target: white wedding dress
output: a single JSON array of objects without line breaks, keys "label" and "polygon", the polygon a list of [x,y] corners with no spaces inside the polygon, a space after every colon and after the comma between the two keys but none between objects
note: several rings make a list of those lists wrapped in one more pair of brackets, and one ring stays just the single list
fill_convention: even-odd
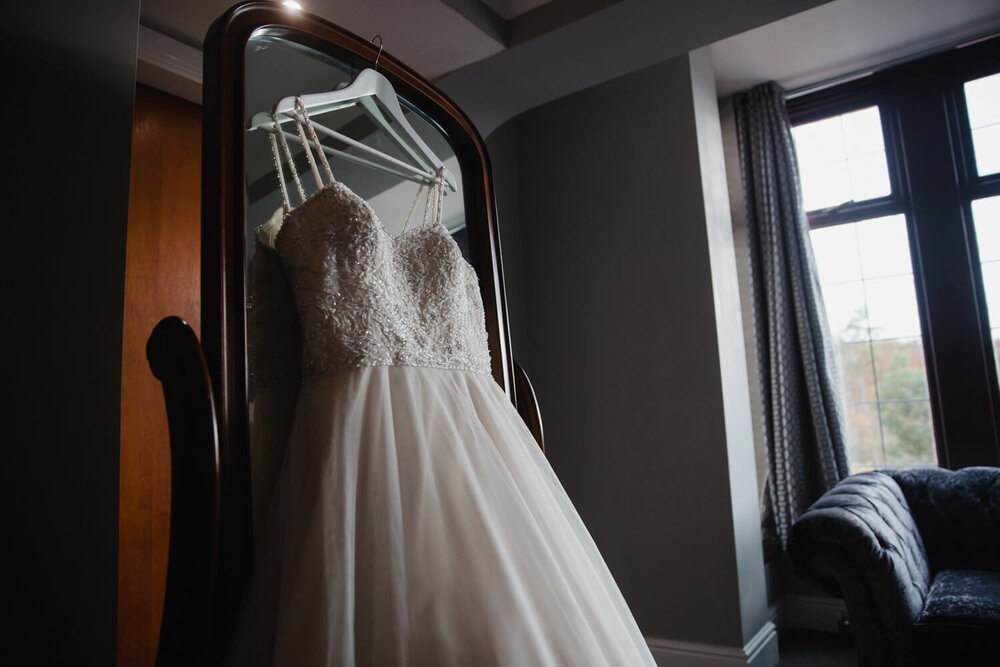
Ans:
[{"label": "white wedding dress", "polygon": [[231,665],[344,666],[513,666],[654,665],[639,629],[588,532],[528,429],[492,376],[478,279],[438,217],[395,238],[384,229],[369,205],[342,184],[333,181],[286,215],[274,241],[297,302],[303,340],[302,385],[265,532],[260,536],[251,589],[228,657]]}]

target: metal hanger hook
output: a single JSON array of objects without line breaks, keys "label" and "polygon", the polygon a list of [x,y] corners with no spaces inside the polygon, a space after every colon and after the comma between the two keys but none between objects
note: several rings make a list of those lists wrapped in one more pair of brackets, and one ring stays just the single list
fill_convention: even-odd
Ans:
[{"label": "metal hanger hook", "polygon": [[376,34],[372,39],[370,43],[374,46],[376,38],[378,41],[378,51],[374,63],[373,69],[377,70],[378,62],[382,52],[383,46],[383,39],[380,35]]}]

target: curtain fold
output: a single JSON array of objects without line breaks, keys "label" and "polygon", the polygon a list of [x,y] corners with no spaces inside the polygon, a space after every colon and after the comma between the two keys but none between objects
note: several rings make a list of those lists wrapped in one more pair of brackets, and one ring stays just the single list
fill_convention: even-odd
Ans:
[{"label": "curtain fold", "polygon": [[814,500],[848,474],[841,388],[809,236],[808,222],[803,209],[796,154],[781,87],[769,81],[733,98],[750,243],[754,330],[768,463],[766,523],[784,550],[792,523]]}]

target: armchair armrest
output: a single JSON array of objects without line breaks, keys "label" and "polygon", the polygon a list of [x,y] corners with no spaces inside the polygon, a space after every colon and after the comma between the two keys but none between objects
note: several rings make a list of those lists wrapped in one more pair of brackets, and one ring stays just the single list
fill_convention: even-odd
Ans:
[{"label": "armchair armrest", "polygon": [[856,641],[863,658],[869,650],[880,655],[863,660],[863,664],[906,664],[911,652],[911,625],[922,609],[930,584],[931,576],[924,544],[904,495],[894,479],[883,472],[868,472],[849,477],[825,494],[798,519],[792,529],[789,554],[797,572],[833,593],[843,595],[856,631],[872,636],[857,636]]}]

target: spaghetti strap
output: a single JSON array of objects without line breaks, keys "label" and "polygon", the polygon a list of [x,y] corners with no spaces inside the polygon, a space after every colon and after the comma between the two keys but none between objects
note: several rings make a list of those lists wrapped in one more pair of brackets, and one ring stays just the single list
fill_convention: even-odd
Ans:
[{"label": "spaghetti strap", "polygon": [[284,177],[282,165],[277,146],[277,141],[273,133],[269,133],[269,139],[275,166],[275,172],[277,177],[282,198],[284,212],[287,213],[291,208],[290,202]]},{"label": "spaghetti strap", "polygon": [[439,169],[435,180],[436,206],[434,218],[434,222],[437,224],[442,224],[443,210],[443,202],[445,194],[444,188],[445,180],[445,167],[442,165]]},{"label": "spaghetti strap", "polygon": [[[442,224],[443,201],[444,167],[442,166],[428,189],[425,201],[423,220],[420,226],[427,226],[430,218],[430,224]],[[405,219],[401,232],[406,232],[416,206],[421,196],[428,184],[422,182],[419,187]]]},{"label": "spaghetti strap", "polygon": [[415,197],[410,207],[403,225],[401,232],[402,233],[406,231],[417,203],[426,185],[425,183],[421,183],[418,189]]},{"label": "spaghetti strap", "polygon": [[[333,174],[321,143],[301,98],[295,97],[295,114],[289,114],[296,126],[298,140],[302,143],[306,158],[317,184],[317,190],[322,190],[329,184],[337,182]],[[300,177],[295,167],[294,160],[276,114],[271,114],[273,129],[269,140],[275,164],[275,169],[283,201],[283,206],[286,213],[292,209],[279,148],[290,170],[302,204],[308,199]],[[421,182],[403,224],[402,233],[407,230],[420,196],[426,192],[422,225],[442,224],[445,175],[445,167],[442,165],[433,176]],[[328,181],[324,183],[312,151],[315,148]]]},{"label": "spaghetti strap", "polygon": [[441,224],[442,220],[443,200],[444,168],[443,165],[438,171],[431,187],[428,192],[425,206],[423,223],[426,227],[430,216],[430,224]]},{"label": "spaghetti strap", "polygon": [[431,208],[432,208],[431,203],[432,198],[436,192],[436,184],[433,184],[428,190],[425,202],[424,212],[422,226],[427,226],[429,220]]},{"label": "spaghetti strap", "polygon": [[302,124],[299,119],[295,117],[295,123],[298,134],[304,149],[307,161],[315,179],[318,190],[322,190],[324,186],[318,170],[314,161],[309,141],[305,134]]},{"label": "spaghetti strap", "polygon": [[[306,195],[303,186],[295,168],[294,162],[286,140],[276,115],[272,114],[274,133],[277,137],[283,153],[293,177],[302,203],[306,200]],[[284,186],[284,178],[279,165],[278,170],[279,180],[282,185],[282,190],[286,195],[286,202],[291,209]]]},{"label": "spaghetti strap", "polygon": [[320,163],[322,164],[324,171],[329,183],[336,182],[322,145],[310,120],[304,104],[302,102],[300,97],[295,97],[295,107],[297,112],[301,114],[302,120],[317,151]]},{"label": "spaghetti strap", "polygon": [[[303,146],[306,158],[317,184],[317,188],[321,190],[325,187],[312,153],[311,149],[315,147],[329,183],[336,182],[325,155],[323,148],[309,119],[305,107],[300,98],[296,97],[296,115],[291,117],[295,123],[299,139]],[[284,208],[286,212],[292,209],[278,147],[279,143],[295,183],[301,202],[305,202],[307,198],[303,185],[294,164],[294,160],[276,114],[272,114],[273,131],[270,138],[271,147],[275,162],[275,169],[283,199]]]}]

